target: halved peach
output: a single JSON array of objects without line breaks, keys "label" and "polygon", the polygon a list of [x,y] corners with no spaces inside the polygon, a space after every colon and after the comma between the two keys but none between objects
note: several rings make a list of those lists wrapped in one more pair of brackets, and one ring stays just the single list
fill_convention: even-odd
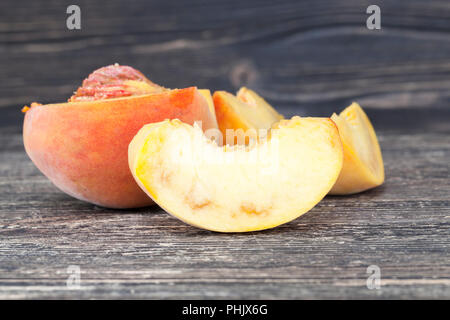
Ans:
[{"label": "halved peach", "polygon": [[[223,136],[228,144],[235,144],[240,140],[248,144],[249,139],[242,139],[239,135],[247,134],[249,138],[256,138],[259,136],[258,131],[261,129],[266,130],[270,129],[272,125],[284,117],[280,114],[255,92],[247,88],[243,87],[238,91],[236,96],[225,91],[215,91],[213,97],[218,124]],[[230,133],[237,135],[230,140],[230,135],[226,131],[230,129],[234,130]]]},{"label": "halved peach", "polygon": [[[76,198],[102,206],[114,208],[126,208],[146,206],[154,202],[138,187],[129,170],[127,152],[130,141],[143,125],[153,122],[158,122],[168,118],[178,118],[190,124],[200,120],[204,129],[217,128],[215,117],[211,114],[207,102],[195,87],[171,90],[158,88],[139,78],[139,74],[132,73],[132,78],[127,75],[130,69],[112,70],[107,66],[108,70],[101,69],[101,73],[89,78],[70,100],[75,102],[43,105],[33,104],[31,108],[26,108],[23,130],[23,135],[25,150],[34,163],[59,189]],[[115,72],[116,80],[107,78],[110,72]],[[152,94],[142,94],[148,90]]]},{"label": "halved peach", "polygon": [[331,118],[338,126],[344,150],[344,162],[342,170],[336,183],[329,194],[340,195],[351,194],[361,192],[381,185],[384,181],[384,166],[381,151],[375,131],[368,117],[361,107],[357,103],[353,103],[339,114],[333,114]]},{"label": "halved peach", "polygon": [[165,121],[144,126],[133,139],[129,147],[129,164],[132,174],[139,185],[155,202],[169,213],[187,223],[204,229],[222,232],[242,232],[268,229],[293,220],[313,208],[329,191],[334,184],[342,167],[343,153],[338,131],[332,120],[324,118],[305,118],[295,117],[290,120],[283,120],[274,126],[268,137],[248,146],[237,145],[220,147],[205,136],[197,126],[192,126],[177,120]]}]

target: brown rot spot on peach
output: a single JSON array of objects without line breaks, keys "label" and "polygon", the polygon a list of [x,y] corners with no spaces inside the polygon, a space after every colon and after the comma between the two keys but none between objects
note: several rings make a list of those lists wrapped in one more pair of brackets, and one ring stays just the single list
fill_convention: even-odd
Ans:
[{"label": "brown rot spot on peach", "polygon": [[211,201],[206,199],[204,199],[201,201],[194,201],[191,197],[187,196],[186,195],[185,199],[189,206],[194,210],[201,209],[211,205]]},{"label": "brown rot spot on peach", "polygon": [[248,215],[256,215],[258,216],[263,215],[267,215],[268,213],[269,212],[265,209],[257,209],[255,204],[253,203],[242,203],[240,207],[240,210]]}]

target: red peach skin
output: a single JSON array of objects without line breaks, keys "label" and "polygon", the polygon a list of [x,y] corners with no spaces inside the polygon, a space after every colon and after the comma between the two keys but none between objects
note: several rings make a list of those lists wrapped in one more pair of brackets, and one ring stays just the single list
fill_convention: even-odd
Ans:
[{"label": "red peach skin", "polygon": [[60,189],[73,197],[105,207],[116,208],[129,208],[146,206],[154,203],[138,186],[134,180],[128,166],[128,145],[135,135],[144,124],[177,118],[192,125],[195,121],[202,121],[202,129],[216,128],[214,116],[210,112],[206,101],[195,87],[184,89],[177,89],[154,94],[85,102],[75,102],[34,106],[26,112],[23,130],[25,150],[36,166]]}]

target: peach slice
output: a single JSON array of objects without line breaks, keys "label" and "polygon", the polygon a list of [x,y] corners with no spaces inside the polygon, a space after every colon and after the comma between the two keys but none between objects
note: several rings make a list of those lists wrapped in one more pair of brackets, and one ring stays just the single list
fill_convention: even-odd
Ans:
[{"label": "peach slice", "polygon": [[[357,193],[381,185],[384,181],[384,167],[380,147],[374,130],[370,120],[358,104],[354,103],[338,115],[334,114],[331,118],[337,125],[343,142],[345,155],[343,169],[335,185],[329,194],[340,195]],[[229,93],[221,91],[214,93],[214,99],[219,127],[224,135],[227,129],[267,129],[272,121],[281,116],[269,104],[253,91],[241,87],[236,97]],[[232,140],[227,138],[227,143],[236,143],[238,139]]]},{"label": "peach slice", "polygon": [[[239,136],[233,141],[227,137],[227,129],[232,129],[235,131],[241,129],[241,134],[250,131],[249,138],[258,138],[258,129],[268,130],[276,122],[284,118],[280,114],[261,97],[255,92],[247,88],[243,87],[238,91],[236,96],[225,91],[216,91],[213,96],[218,124],[223,136],[226,137],[226,143],[231,144],[237,143]],[[247,139],[244,143],[248,143]]]},{"label": "peach slice", "polygon": [[170,90],[153,84],[140,73],[130,67],[114,65],[99,69],[88,77],[68,103],[42,105],[34,103],[30,108],[24,108],[25,114],[23,129],[23,139],[26,152],[37,167],[46,176],[60,189],[75,198],[102,206],[114,208],[127,208],[147,206],[154,202],[138,187],[131,174],[128,165],[128,145],[134,136],[143,125],[154,122],[158,122],[168,118],[178,118],[192,125],[196,121],[202,121],[203,129],[217,128],[216,119],[211,113],[206,101],[196,87]]},{"label": "peach slice", "polygon": [[223,232],[245,232],[272,228],[295,219],[311,209],[327,194],[336,181],[343,163],[343,152],[338,130],[334,122],[327,118],[305,118],[295,117],[290,120],[283,120],[275,125],[266,139],[260,139],[251,145],[219,146],[204,135],[198,126],[192,126],[177,120],[169,120],[144,126],[133,139],[129,146],[129,166],[137,183],[158,205],[177,218],[189,224],[209,230]]},{"label": "peach slice", "polygon": [[344,150],[344,162],[342,170],[336,183],[329,194],[338,195],[351,194],[361,192],[381,185],[384,181],[384,166],[380,147],[373,127],[368,117],[361,107],[357,103],[353,103],[339,114],[333,114],[331,118],[336,124],[339,130]]},{"label": "peach slice", "polygon": [[[215,109],[213,99],[211,93],[212,92],[208,89],[199,89],[199,91],[206,100],[207,103],[210,111],[213,116],[214,119],[216,119]],[[216,121],[216,127],[218,127],[217,120]]]}]

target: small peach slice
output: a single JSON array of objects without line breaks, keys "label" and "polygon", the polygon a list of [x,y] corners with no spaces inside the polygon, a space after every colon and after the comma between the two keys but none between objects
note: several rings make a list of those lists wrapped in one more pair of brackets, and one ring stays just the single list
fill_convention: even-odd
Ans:
[{"label": "small peach slice", "polygon": [[336,124],[339,130],[344,150],[344,162],[342,170],[336,183],[329,194],[338,195],[351,194],[361,192],[381,185],[384,181],[384,166],[380,147],[373,127],[367,115],[357,103],[353,103],[339,114],[333,114],[331,118]]},{"label": "small peach slice", "polygon": [[131,172],[139,186],[160,206],[173,216],[187,223],[204,229],[221,232],[246,232],[272,228],[295,219],[313,208],[329,191],[336,181],[343,163],[343,150],[336,125],[328,118],[305,118],[295,117],[290,120],[282,120],[271,129],[269,137],[260,139],[252,145],[219,146],[214,142],[208,139],[198,126],[192,126],[177,120],[167,120],[146,125],[139,131],[130,144],[128,153]]},{"label": "small peach slice", "polygon": [[[241,101],[245,103],[258,109],[258,116],[253,121],[258,121],[257,125],[258,124],[264,125],[264,128],[270,128],[269,122],[272,124],[284,118],[283,115],[279,114],[269,103],[254,91],[245,87],[241,87],[236,96]],[[258,128],[262,128],[259,125]]]},{"label": "small peach slice", "polygon": [[[227,129],[240,130],[246,131],[253,130],[257,137],[257,130],[263,129],[268,130],[275,123],[284,118],[260,96],[255,92],[247,88],[243,87],[238,91],[236,96],[225,91],[216,91],[213,96],[218,124],[223,136],[227,138]],[[227,144],[234,144],[235,142],[226,140]]]},{"label": "small peach slice", "polygon": [[[215,120],[216,118],[215,109],[213,99],[211,93],[212,92],[208,89],[198,89],[199,93],[204,97],[208,105],[210,111],[214,118]],[[216,122],[216,127],[218,127],[217,123],[217,119]]]}]

